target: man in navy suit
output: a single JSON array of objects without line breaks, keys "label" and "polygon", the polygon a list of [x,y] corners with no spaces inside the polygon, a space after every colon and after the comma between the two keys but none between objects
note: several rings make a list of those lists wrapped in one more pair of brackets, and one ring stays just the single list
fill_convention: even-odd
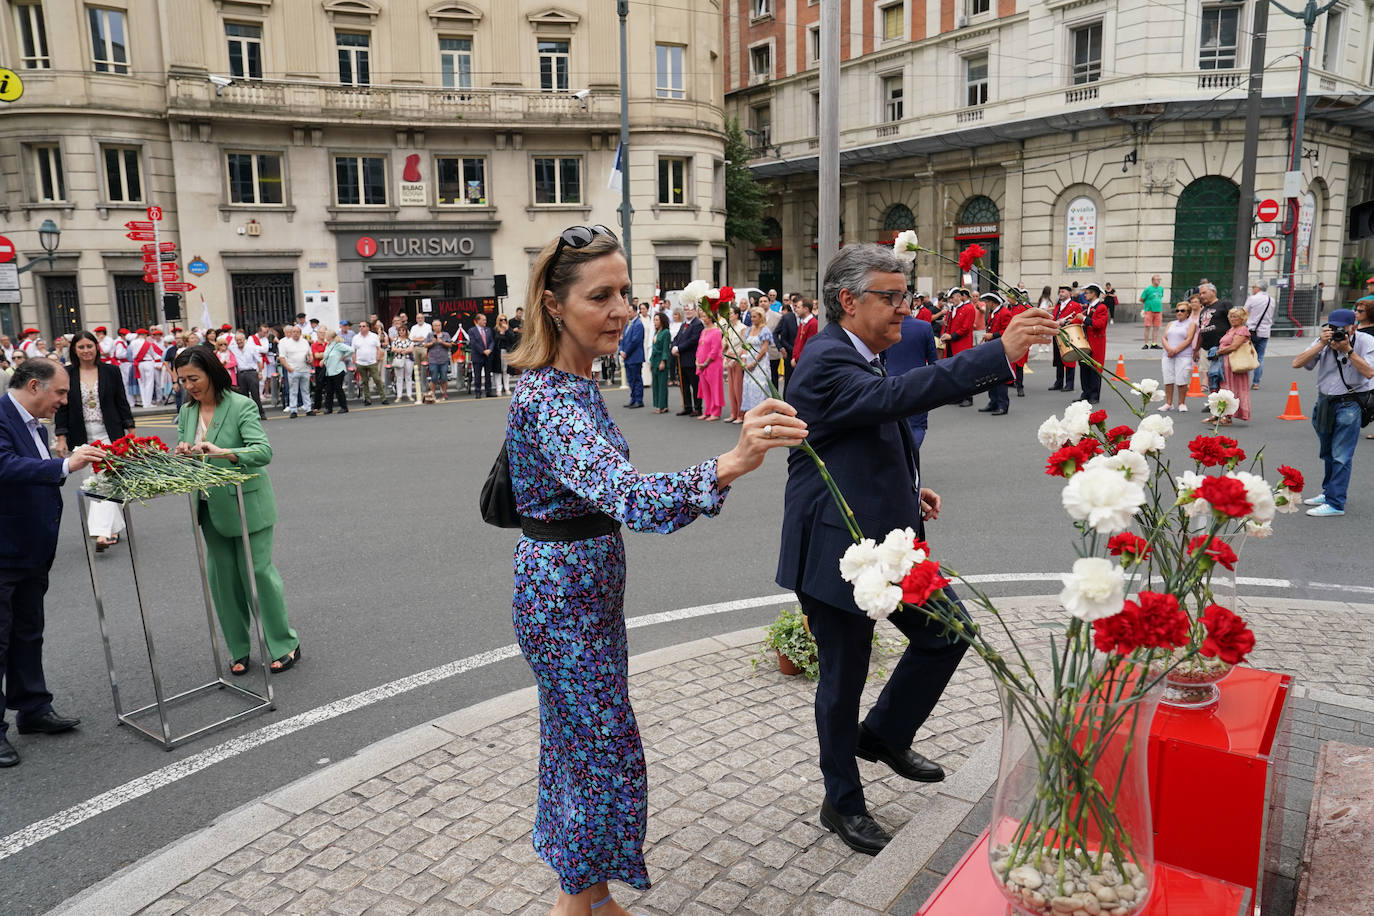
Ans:
[{"label": "man in navy suit", "polygon": [[[60,488],[69,474],[98,460],[102,452],[90,445],[78,446],[66,459],[54,458],[49,450],[47,432],[37,421],[49,418],[66,402],[69,385],[67,371],[54,360],[32,359],[14,371],[6,394],[0,397],[0,680],[4,681],[5,707],[17,710],[18,733],[58,733],[75,727],[80,720],[61,716],[54,712],[41,665],[44,621],[43,601],[57,544],[62,507]],[[6,736],[8,724],[0,707],[0,767],[15,767],[21,760]]]},{"label": "man in navy suit", "polygon": [[470,353],[472,365],[474,394],[476,398],[493,396],[492,380],[490,362],[494,346],[492,332],[486,326],[486,315],[478,312],[473,328],[468,332],[471,343]]},{"label": "man in navy suit", "polygon": [[[862,244],[843,247],[826,270],[822,291],[828,324],[807,344],[787,397],[810,428],[809,440],[842,490],[864,535],[881,541],[889,531],[910,526],[924,537],[923,522],[939,517],[940,496],[920,486],[918,458],[905,417],[965,398],[1014,377],[1011,366],[1037,340],[1048,343],[1057,327],[1045,312],[1033,309],[1017,317],[1000,339],[898,376],[888,374],[879,355],[899,341],[910,306],[903,265],[884,245]],[[825,794],[820,822],[857,851],[876,855],[890,838],[868,813],[855,757],[884,762],[904,778],[931,783],[945,778],[941,768],[910,748],[915,734],[934,707],[964,653],[965,645],[945,637],[917,611],[898,611],[889,617],[910,643],[864,723],[858,722],[858,708],[868,669],[874,622],[855,605],[851,586],[841,578],[838,562],[852,540],[815,466],[806,453],[790,453],[777,583],[796,592],[818,646],[820,675],[816,698],[816,717]]]},{"label": "man in navy suit", "polygon": [[630,400],[625,406],[629,408],[642,408],[644,389],[642,374],[642,365],[645,360],[644,344],[645,340],[644,327],[637,310],[628,320],[618,348],[624,367],[630,391]]},{"label": "man in navy suit", "polygon": [[[883,357],[888,374],[892,376],[903,375],[912,370],[933,364],[939,359],[932,325],[927,321],[908,315],[902,319],[900,340],[883,353]],[[913,446],[918,455],[928,427],[928,411],[922,411],[906,417],[905,421],[912,434]]]},{"label": "man in navy suit", "polygon": [[673,341],[672,352],[679,365],[680,383],[685,408],[676,415],[700,417],[702,413],[701,397],[698,391],[698,379],[696,367],[696,352],[704,326],[697,314],[695,304],[683,304],[684,322]]}]

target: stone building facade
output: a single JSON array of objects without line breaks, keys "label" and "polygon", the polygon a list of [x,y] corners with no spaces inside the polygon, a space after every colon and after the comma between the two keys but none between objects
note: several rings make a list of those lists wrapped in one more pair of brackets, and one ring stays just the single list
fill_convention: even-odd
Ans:
[{"label": "stone building facade", "polygon": [[[614,3],[586,0],[0,0],[0,46],[25,85],[24,96],[0,110],[0,232],[15,242],[22,264],[40,253],[37,228],[49,218],[63,231],[55,262],[22,275],[22,305],[0,307],[0,327],[38,326],[45,336],[99,324],[133,326],[158,320],[153,286],[143,281],[142,242],[126,239],[125,223],[162,207],[161,239],[175,243],[180,276],[198,287],[182,301],[182,323],[200,323],[202,295],[213,322],[281,321],[302,310],[325,319],[417,311],[425,300],[446,316],[521,305],[534,253],[567,225],[604,223],[618,230],[619,191],[610,187],[620,131],[619,25]],[[635,217],[632,259],[637,294],[717,273],[725,259],[720,12],[713,0],[635,7],[629,19],[629,184]]]},{"label": "stone building facade", "polygon": [[[1347,208],[1374,197],[1374,112],[1368,111],[1374,72],[1374,33],[1368,4],[1339,6],[1318,21],[1312,55],[1301,180],[1293,206],[1270,225],[1237,226],[1254,0],[1186,0],[1182,5],[1090,0],[842,0],[840,131],[842,240],[888,241],[899,228],[916,228],[922,244],[950,258],[975,241],[991,252],[985,261],[1008,283],[1022,282],[1036,296],[1043,285],[1110,280],[1131,303],[1155,273],[1176,296],[1206,277],[1230,287],[1237,231],[1250,234],[1250,278],[1286,275],[1283,223],[1297,236],[1293,261],[1296,324],[1318,281],[1325,283],[1328,306],[1349,259],[1374,255],[1368,244],[1346,242]],[[728,0],[725,7],[726,108],[754,140],[753,172],[771,189],[769,240],[735,247],[731,256],[754,286],[816,290],[819,4],[814,0]],[[1255,199],[1284,201],[1284,183],[1298,84],[1302,26],[1274,9],[1270,14]],[[955,284],[954,266],[925,254],[917,260],[915,283],[926,291]],[[1277,255],[1263,262],[1253,255],[1257,240],[1275,232]]]}]

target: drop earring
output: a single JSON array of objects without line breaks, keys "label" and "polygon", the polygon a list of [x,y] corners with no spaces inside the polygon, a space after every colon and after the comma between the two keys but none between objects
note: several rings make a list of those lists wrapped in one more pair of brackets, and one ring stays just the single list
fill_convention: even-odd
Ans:
[{"label": "drop earring", "polygon": [[553,321],[556,331],[560,332],[562,331],[563,323],[561,317],[553,316]]}]

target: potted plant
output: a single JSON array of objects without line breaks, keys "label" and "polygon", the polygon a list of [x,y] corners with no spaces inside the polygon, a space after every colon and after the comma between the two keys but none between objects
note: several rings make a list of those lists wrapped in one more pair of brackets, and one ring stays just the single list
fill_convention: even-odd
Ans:
[{"label": "potted plant", "polygon": [[803,674],[810,680],[817,680],[819,675],[815,641],[799,605],[781,610],[777,617],[766,629],[762,650],[765,655],[770,649],[776,654],[780,671],[785,675],[792,676]]}]

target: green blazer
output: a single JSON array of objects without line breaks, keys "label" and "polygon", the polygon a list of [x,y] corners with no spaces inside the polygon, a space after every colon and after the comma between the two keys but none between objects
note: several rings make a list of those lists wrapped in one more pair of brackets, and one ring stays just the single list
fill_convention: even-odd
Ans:
[{"label": "green blazer", "polygon": [[666,328],[661,330],[655,335],[650,356],[651,369],[657,370],[661,362],[665,362],[671,360],[671,332]]},{"label": "green blazer", "polygon": [[[237,467],[255,476],[242,484],[246,518],[250,534],[275,525],[277,516],[274,493],[268,476],[261,469],[270,463],[273,452],[259,417],[257,404],[249,398],[232,391],[225,391],[203,440],[235,452],[239,459]],[[223,537],[237,537],[242,535],[235,496],[232,487],[220,486],[207,491],[209,516],[216,531]],[[178,442],[194,443],[199,420],[200,406],[195,400],[184,404],[178,416]],[[235,466],[226,459],[207,459],[222,466]]]}]

